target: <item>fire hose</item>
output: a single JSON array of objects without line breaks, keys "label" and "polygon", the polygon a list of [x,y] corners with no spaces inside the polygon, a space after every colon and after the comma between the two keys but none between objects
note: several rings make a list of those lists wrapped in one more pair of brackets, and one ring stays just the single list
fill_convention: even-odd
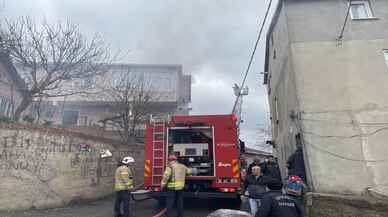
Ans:
[{"label": "fire hose", "polygon": [[[143,186],[144,188],[144,184],[140,184],[136,186],[135,186],[133,190],[130,195],[131,195],[132,200],[136,202],[141,202],[147,200],[152,198],[148,196],[149,191],[141,189]],[[159,211],[159,212],[152,216],[153,217],[162,217],[168,211],[166,210],[168,209],[164,208]],[[145,194],[146,196],[142,198],[138,198],[137,196],[144,196]]]},{"label": "fire hose", "polygon": [[160,217],[164,215],[167,211],[167,209],[165,208],[163,209],[158,213],[151,217]]},{"label": "fire hose", "polygon": [[[135,186],[133,190],[130,194],[131,197],[133,201],[139,202],[144,201],[152,198],[148,196],[149,191],[140,189],[145,186],[143,185],[145,184],[140,184],[136,186]],[[135,196],[143,196],[146,195],[146,196],[142,198],[138,198]]]}]

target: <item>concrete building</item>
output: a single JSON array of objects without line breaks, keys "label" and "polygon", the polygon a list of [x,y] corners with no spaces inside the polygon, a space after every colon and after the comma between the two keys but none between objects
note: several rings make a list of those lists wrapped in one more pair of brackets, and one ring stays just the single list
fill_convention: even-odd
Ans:
[{"label": "concrete building", "polygon": [[[302,136],[308,183],[313,192],[322,193],[360,196],[366,193],[375,195],[388,196],[388,145],[388,97],[388,0],[355,0],[351,1],[339,0],[279,0],[266,40],[265,82],[267,86],[272,122],[272,133],[280,164],[283,168],[287,159],[295,150],[295,136],[299,132]],[[285,168],[281,173],[286,174]]]},{"label": "concrete building", "polygon": [[253,148],[245,147],[245,151],[243,154],[244,159],[245,159],[248,166],[256,159],[258,159],[262,160],[262,161],[271,157],[273,157],[273,154],[269,152],[263,151]]},{"label": "concrete building", "polygon": [[7,54],[0,52],[0,116],[11,117],[19,104],[21,102],[23,91],[22,91],[25,87],[24,81],[21,78],[17,72],[11,60]]},{"label": "concrete building", "polygon": [[[77,81],[70,84],[76,86],[81,89],[86,89],[93,94],[81,95],[75,95],[50,99],[44,102],[42,118],[47,120],[51,120],[56,124],[61,124],[65,126],[102,126],[101,121],[105,119],[113,117],[117,112],[115,101],[107,94],[100,91],[123,80],[123,75],[128,75],[134,77],[143,77],[150,85],[150,89],[156,93],[159,97],[155,98],[151,104],[151,114],[188,114],[190,110],[189,106],[191,99],[191,76],[183,74],[181,65],[122,64],[113,64],[108,66],[106,72],[93,78]],[[109,131],[109,126],[106,127]]]}]

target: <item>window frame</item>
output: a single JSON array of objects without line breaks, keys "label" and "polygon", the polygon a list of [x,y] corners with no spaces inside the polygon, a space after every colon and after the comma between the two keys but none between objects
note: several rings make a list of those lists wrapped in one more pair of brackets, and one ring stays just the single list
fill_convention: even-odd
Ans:
[{"label": "window frame", "polygon": [[197,149],[193,148],[185,148],[185,156],[197,156]]},{"label": "window frame", "polygon": [[[374,15],[374,13],[371,6],[371,2],[368,0],[358,0],[350,2],[349,1],[350,10],[349,12],[352,20],[362,20],[377,19]],[[367,17],[355,17],[352,10],[352,5],[362,5],[364,6],[366,11]]]},{"label": "window frame", "polygon": [[7,97],[5,96],[0,96],[0,116],[6,116],[8,117],[9,112],[11,104],[11,100]]},{"label": "window frame", "polygon": [[82,80],[82,85],[80,85],[84,88],[86,88],[91,89],[96,87],[96,77],[92,76],[91,77],[87,77]]},{"label": "window frame", "polygon": [[278,98],[276,97],[274,98],[274,102],[275,118],[274,122],[277,126],[279,123],[279,113],[278,108],[279,110],[279,105]]},{"label": "window frame", "polygon": [[387,49],[383,49],[383,57],[385,61],[387,68],[388,66],[388,47]]},{"label": "window frame", "polygon": [[[80,110],[74,109],[64,109],[62,112],[62,125],[67,126],[79,126],[80,116]],[[75,123],[65,123],[67,122],[63,120],[65,120],[65,113],[68,112],[72,112],[77,113],[77,121],[76,119]]]}]

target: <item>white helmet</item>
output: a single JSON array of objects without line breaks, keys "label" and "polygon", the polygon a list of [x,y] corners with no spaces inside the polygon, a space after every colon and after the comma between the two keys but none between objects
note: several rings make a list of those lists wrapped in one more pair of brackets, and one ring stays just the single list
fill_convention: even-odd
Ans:
[{"label": "white helmet", "polygon": [[134,163],[135,161],[133,157],[126,156],[128,157],[124,157],[122,161],[123,165],[124,164]]}]

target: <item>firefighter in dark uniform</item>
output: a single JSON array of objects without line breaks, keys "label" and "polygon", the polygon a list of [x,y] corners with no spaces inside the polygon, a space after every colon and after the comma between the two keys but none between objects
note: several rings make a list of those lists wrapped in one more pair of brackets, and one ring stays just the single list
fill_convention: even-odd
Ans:
[{"label": "firefighter in dark uniform", "polygon": [[175,200],[177,204],[178,217],[183,217],[183,189],[185,185],[185,180],[186,174],[191,174],[192,170],[184,165],[177,162],[177,157],[174,155],[170,155],[168,158],[169,163],[164,172],[162,180],[161,185],[162,190],[166,190],[167,194],[166,204],[167,212],[167,217],[172,217],[173,207]]},{"label": "firefighter in dark uniform", "polygon": [[256,213],[255,217],[303,217],[303,213],[302,209],[298,203],[296,197],[291,195],[282,193],[282,183],[275,179],[266,186],[271,190],[266,193],[262,200],[261,205]]}]

